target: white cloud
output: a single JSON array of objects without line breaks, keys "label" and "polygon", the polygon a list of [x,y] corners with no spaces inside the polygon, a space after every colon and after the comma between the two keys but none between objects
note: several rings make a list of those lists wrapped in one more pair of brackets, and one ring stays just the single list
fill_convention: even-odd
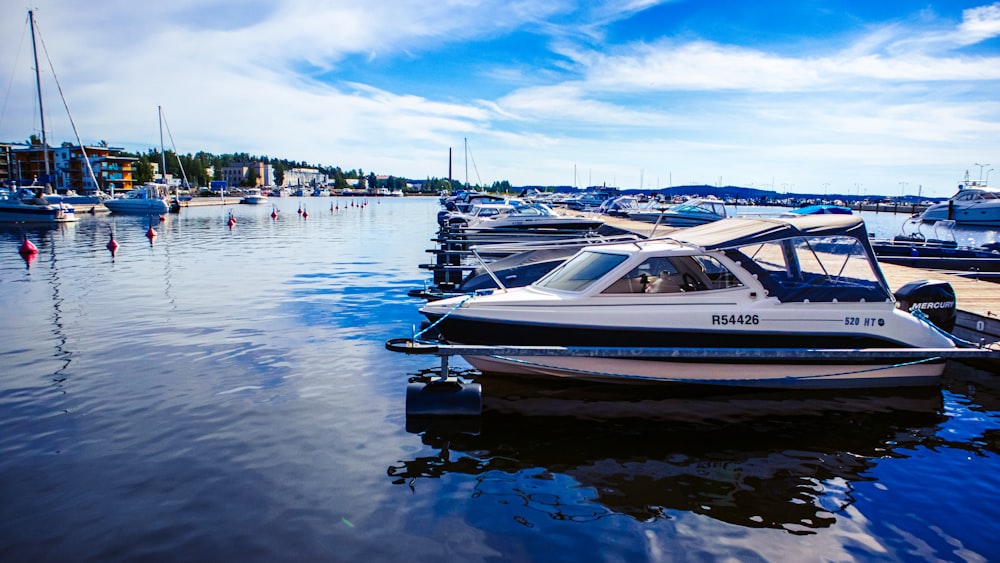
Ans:
[{"label": "white cloud", "polygon": [[[769,178],[809,190],[827,181],[941,184],[947,192],[967,164],[1000,153],[1000,106],[994,101],[1000,66],[994,49],[963,50],[1000,35],[1000,3],[964,11],[962,21],[948,25],[925,10],[919,19],[869,25],[841,38],[805,38],[810,48],[795,52],[692,38],[663,37],[645,42],[599,45],[607,23],[631,17],[660,2],[647,0],[581,5],[568,0],[507,2],[502,0],[331,2],[304,0],[245,2],[178,0],[163,3],[103,2],[99,8],[66,0],[40,0],[39,24],[84,141],[141,148],[158,144],[155,107],[163,105],[180,151],[247,152],[415,177],[446,174],[447,150],[470,138],[484,182],[507,179],[516,184],[571,184],[574,165],[581,180],[635,186],[687,181],[760,183]],[[502,67],[469,65],[468,72],[491,86],[490,95],[475,92],[463,99],[447,84],[437,91],[378,85],[361,71],[349,76],[341,70],[401,60],[447,65],[450,61],[433,59],[445,46],[489,49],[491,40],[512,32],[551,33],[549,51],[531,53]],[[0,5],[0,34],[12,45],[0,51],[0,71],[17,68],[0,125],[0,140],[22,140],[37,128],[29,46],[13,47],[26,17],[21,7],[8,3]],[[73,138],[51,85],[47,87],[49,126],[56,143]]]}]

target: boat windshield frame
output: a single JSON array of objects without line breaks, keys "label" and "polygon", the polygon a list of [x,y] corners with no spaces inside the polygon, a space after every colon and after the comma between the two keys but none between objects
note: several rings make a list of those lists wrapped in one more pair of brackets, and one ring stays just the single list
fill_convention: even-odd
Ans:
[{"label": "boat windshield frame", "polygon": [[573,292],[583,292],[600,280],[629,260],[630,255],[621,253],[591,250],[583,250],[535,282],[534,286],[551,290]]}]

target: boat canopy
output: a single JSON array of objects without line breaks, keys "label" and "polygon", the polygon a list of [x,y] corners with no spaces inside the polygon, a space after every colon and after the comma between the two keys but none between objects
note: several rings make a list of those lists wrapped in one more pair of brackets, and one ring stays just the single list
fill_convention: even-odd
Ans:
[{"label": "boat canopy", "polygon": [[781,219],[755,218],[738,218],[724,220],[676,232],[671,238],[679,242],[697,246],[706,250],[724,250],[728,256],[755,274],[770,294],[784,301],[880,301],[891,300],[891,293],[872,250],[863,219],[852,215],[823,214]]},{"label": "boat canopy", "polygon": [[726,249],[798,237],[848,236],[862,240],[869,249],[867,232],[862,218],[857,216],[822,214],[778,219],[768,218],[730,218],[677,231],[665,238],[711,250]]}]

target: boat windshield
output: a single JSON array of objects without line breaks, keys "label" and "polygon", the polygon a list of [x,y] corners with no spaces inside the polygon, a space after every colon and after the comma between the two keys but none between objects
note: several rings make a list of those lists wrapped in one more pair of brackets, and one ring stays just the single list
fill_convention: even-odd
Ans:
[{"label": "boat windshield", "polygon": [[858,238],[845,236],[825,237],[798,237],[750,245],[726,251],[727,256],[755,275],[771,296],[778,298],[781,302],[854,302],[891,301],[891,295],[883,283],[867,253]]},{"label": "boat windshield", "polygon": [[603,277],[609,272],[627,259],[628,255],[589,251],[584,251],[575,256],[546,276],[537,281],[534,285],[551,289],[566,291],[581,291]]}]

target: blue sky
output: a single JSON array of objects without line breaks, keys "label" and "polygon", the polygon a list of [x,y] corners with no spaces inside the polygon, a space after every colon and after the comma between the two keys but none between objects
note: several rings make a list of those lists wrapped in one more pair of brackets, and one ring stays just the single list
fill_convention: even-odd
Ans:
[{"label": "blue sky", "polygon": [[[587,3],[564,0],[296,1],[167,0],[163,2],[38,0],[32,5],[43,41],[83,141],[141,150],[160,144],[155,108],[162,104],[178,152],[244,152],[413,178],[447,177],[449,147],[453,150],[453,177],[486,184],[505,179],[516,185],[605,185],[652,188],[695,183],[771,187],[783,192],[950,196],[967,169],[974,180],[997,168],[992,185],[1000,180],[1000,2],[922,2],[821,1],[767,2],[625,0]],[[0,141],[20,141],[39,131],[29,41],[24,30],[28,4],[0,2],[0,35],[7,45],[0,51]],[[46,123],[50,143],[75,140],[43,53]]]}]

